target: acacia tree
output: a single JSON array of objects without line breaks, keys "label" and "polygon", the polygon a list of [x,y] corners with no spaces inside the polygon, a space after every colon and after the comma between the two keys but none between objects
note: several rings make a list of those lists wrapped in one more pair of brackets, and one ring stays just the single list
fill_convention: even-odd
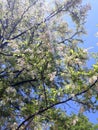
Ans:
[{"label": "acacia tree", "polygon": [[81,0],[53,0],[51,4],[46,0],[6,0],[1,0],[0,5],[1,10],[0,11],[0,123],[1,129],[15,129],[19,130],[24,129],[37,129],[38,123],[41,126],[49,121],[52,123],[56,122],[54,118],[50,121],[49,117],[52,117],[53,112],[58,111],[56,105],[63,104],[67,105],[69,101],[75,102],[80,105],[80,112],[87,110],[95,110],[98,108],[97,104],[98,92],[97,74],[98,70],[98,63],[94,64],[91,69],[87,68],[86,63],[87,58],[88,60],[88,54],[87,50],[80,47],[77,45],[84,42],[80,37],[86,33],[84,26],[86,19],[87,13],[90,8],[89,4],[83,5]]}]

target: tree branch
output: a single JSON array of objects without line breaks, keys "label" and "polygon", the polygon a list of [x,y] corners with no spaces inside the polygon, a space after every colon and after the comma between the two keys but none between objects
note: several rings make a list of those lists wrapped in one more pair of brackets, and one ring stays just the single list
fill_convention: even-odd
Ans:
[{"label": "tree branch", "polygon": [[47,96],[45,84],[43,83],[44,96],[46,105],[46,108],[48,104],[47,100]]},{"label": "tree branch", "polygon": [[25,80],[15,83],[16,84],[11,84],[11,86],[16,86],[20,85],[31,82],[37,81],[37,79],[27,79],[29,80]]},{"label": "tree branch", "polygon": [[18,78],[18,76],[26,69],[24,68],[20,69],[22,70],[17,71],[15,76],[14,77],[14,78]]},{"label": "tree branch", "polygon": [[[13,56],[13,54],[9,54],[1,52],[0,53],[1,55],[8,56]],[[1,47],[1,46],[0,45],[0,47]]]},{"label": "tree branch", "polygon": [[[70,97],[66,100],[59,102],[53,104],[43,109],[42,109],[35,113],[30,116],[21,123],[16,130],[19,130],[22,125],[23,125],[28,121],[38,115],[48,110],[57,105],[65,103],[73,99],[72,95],[71,97]],[[85,90],[81,92],[76,94],[75,96],[78,96],[85,93],[95,85],[98,81],[98,78],[94,83],[89,86],[91,87],[89,87]]]},{"label": "tree branch", "polygon": [[[62,11],[63,11],[64,8],[66,12],[68,9],[69,8],[71,7],[73,3],[72,2],[68,2],[68,3],[60,7],[48,15],[44,20],[39,23],[38,22],[35,26],[37,27],[41,25],[43,23],[45,23],[58,14]],[[8,40],[13,40],[19,37],[29,31],[35,27],[33,26],[28,29],[13,37]]]},{"label": "tree branch", "polygon": [[11,31],[8,39],[9,39],[12,33],[13,33],[17,26],[22,20],[24,16],[33,5],[35,5],[38,0],[36,0],[29,6],[28,7],[26,10],[25,9],[20,18],[15,24]]},{"label": "tree branch", "polygon": [[[82,29],[81,31],[78,31],[74,33],[71,37],[67,38],[62,41],[58,42],[58,44],[63,43],[67,41],[71,42],[72,39],[80,33],[83,33]],[[74,39],[80,42],[84,42],[80,39]]]}]

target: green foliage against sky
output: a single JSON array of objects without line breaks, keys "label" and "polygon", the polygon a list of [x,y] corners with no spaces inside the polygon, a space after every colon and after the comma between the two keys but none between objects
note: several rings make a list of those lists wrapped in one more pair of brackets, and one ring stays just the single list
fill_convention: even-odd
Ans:
[{"label": "green foliage against sky", "polygon": [[78,115],[73,114],[69,116],[65,115],[64,112],[59,112],[59,114],[56,114],[56,112],[53,116],[53,117],[55,121],[55,122],[52,126],[51,124],[50,130],[97,130],[98,128],[98,126],[96,125],[94,125],[88,121],[87,117],[86,117],[82,115],[76,116]]},{"label": "green foliage against sky", "polygon": [[[79,114],[87,110],[98,110],[98,64],[97,60],[91,69],[87,68],[86,62],[88,58],[88,54],[87,50],[79,47],[78,44],[83,43],[83,41],[81,38],[86,32],[84,25],[86,18],[88,10],[90,10],[90,4],[83,5],[81,0],[52,0],[50,4],[47,0],[16,0],[1,0],[0,3],[0,129],[3,130],[3,129],[14,130],[14,129],[21,130],[28,128],[30,130],[35,129],[39,125],[41,126],[46,123],[55,125],[56,118],[55,120],[52,116],[55,111],[59,114],[59,112],[56,106],[60,104],[65,104],[66,106],[68,102],[71,101],[78,104],[80,108]],[[73,116],[68,118],[68,122],[73,120]],[[68,21],[68,17],[72,20],[73,25]],[[75,127],[75,130],[77,130],[77,125],[70,128],[70,130]],[[62,121],[61,123],[57,121],[60,127],[62,126]],[[46,120],[48,115],[51,119]],[[87,122],[87,127],[89,123],[84,116],[84,117]],[[81,123],[82,118],[79,117]]]}]

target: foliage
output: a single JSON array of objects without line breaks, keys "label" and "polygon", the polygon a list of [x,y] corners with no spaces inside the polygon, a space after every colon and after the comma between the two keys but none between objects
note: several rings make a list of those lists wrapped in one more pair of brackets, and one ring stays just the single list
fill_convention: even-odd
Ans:
[{"label": "foliage", "polygon": [[50,130],[97,130],[98,126],[97,128],[97,125],[94,125],[88,121],[87,117],[86,117],[82,115],[76,116],[78,115],[73,114],[69,116],[65,115],[62,111],[60,114],[60,111],[58,115],[56,115],[56,118],[54,115],[55,119],[55,124],[53,124],[50,128]]},{"label": "foliage", "polygon": [[[89,4],[83,5],[81,0],[61,0],[63,1],[54,0],[49,5],[49,1],[41,0],[28,0],[16,0],[1,0],[0,5],[1,10],[0,11],[0,123],[1,129],[15,129],[19,130],[28,128],[29,130],[33,128],[38,124],[42,123],[47,120],[45,117],[47,113],[52,117],[52,112],[57,110],[57,105],[61,104],[65,104],[70,101],[75,102],[83,108],[81,112],[88,110],[94,110],[98,109],[97,101],[98,99],[98,85],[97,81],[98,73],[98,63],[96,62],[91,69],[87,68],[86,63],[87,58],[88,60],[88,53],[86,50],[79,47],[78,44],[83,42],[81,38],[86,32],[84,26],[85,21],[87,13],[90,8]],[[73,25],[69,23],[70,19]]]}]

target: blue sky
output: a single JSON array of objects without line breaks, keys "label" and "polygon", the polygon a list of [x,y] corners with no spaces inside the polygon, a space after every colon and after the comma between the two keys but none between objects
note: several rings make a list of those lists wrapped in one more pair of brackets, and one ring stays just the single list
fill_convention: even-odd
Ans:
[{"label": "blue sky", "polygon": [[[98,32],[98,27],[95,25],[98,25],[98,0],[85,0],[86,3],[90,3],[91,7],[91,9],[88,13],[87,21],[85,26],[88,34],[86,34],[88,35],[84,37],[84,42],[83,47],[87,48],[91,48],[89,50],[89,52],[98,52],[98,44],[97,46],[98,41],[98,37],[96,37],[96,33]],[[90,59],[89,63],[88,61],[88,66],[91,67],[94,62],[95,64],[95,61],[89,57]]]},{"label": "blue sky", "polygon": [[90,2],[91,8],[91,9],[88,13],[86,25],[86,29],[88,33],[88,35],[84,38],[85,40],[85,47],[91,47],[89,46],[93,47],[95,47],[89,51],[94,51],[98,52],[98,46],[95,44],[98,43],[98,38],[94,35],[96,35],[96,32],[98,32],[98,27],[95,25],[98,25],[98,17],[97,19],[98,15],[98,0],[86,0],[89,4]]},{"label": "blue sky", "polygon": [[[97,45],[98,41],[98,37],[96,37],[96,32],[98,32],[98,27],[96,26],[98,23],[98,0],[85,0],[86,4],[87,2],[91,4],[91,8],[93,8],[89,11],[87,19],[86,26],[85,26],[88,33],[88,35],[84,37],[84,41],[85,41],[83,45],[85,48],[94,47],[90,49],[89,48],[89,52],[98,52],[98,47]],[[98,111],[95,113],[90,113],[86,112],[85,114],[88,118],[89,116],[89,120],[94,123],[96,123],[94,124],[98,123],[98,120],[96,120],[98,117]],[[88,65],[90,68],[95,61],[94,60],[90,58],[90,61],[88,61]]]}]

